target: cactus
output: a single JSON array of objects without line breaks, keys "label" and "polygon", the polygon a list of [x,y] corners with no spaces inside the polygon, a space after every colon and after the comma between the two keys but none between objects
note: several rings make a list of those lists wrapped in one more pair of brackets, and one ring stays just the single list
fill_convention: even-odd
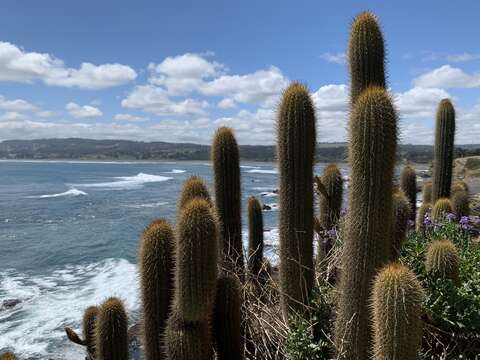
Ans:
[{"label": "cactus", "polygon": [[405,266],[398,263],[393,263],[388,265],[375,277],[372,294],[373,326],[374,333],[373,360],[411,360],[420,359],[419,354],[422,341],[422,303],[424,295],[422,287],[412,271]]},{"label": "cactus", "polygon": [[452,280],[454,284],[459,285],[460,281],[459,273],[460,259],[457,249],[451,241],[444,239],[442,240],[435,240],[430,243],[427,250],[425,265],[427,271],[431,276],[436,277],[450,279]]},{"label": "cactus", "polygon": [[189,322],[194,322],[208,319],[214,302],[217,276],[217,255],[218,229],[216,219],[212,209],[208,202],[203,199],[196,198],[190,201],[184,208],[177,224],[176,245],[175,286],[174,306],[183,320]]},{"label": "cactus", "polygon": [[432,203],[432,181],[428,181],[424,182],[422,194],[422,203],[424,203],[428,204]]},{"label": "cactus", "polygon": [[434,203],[441,198],[450,196],[452,176],[452,167],[454,147],[455,125],[455,111],[450,99],[443,99],[439,104],[436,116],[435,145],[434,147],[433,174],[432,200]]},{"label": "cactus", "polygon": [[168,318],[168,314],[173,294],[174,242],[174,236],[172,227],[165,219],[158,219],[150,224],[144,232],[139,249],[138,259],[141,290],[143,326],[142,338],[145,352],[145,360],[157,360],[163,358],[161,339],[159,335],[163,333]]},{"label": "cactus", "polygon": [[424,233],[425,229],[425,225],[424,220],[425,222],[425,216],[430,213],[431,213],[432,209],[431,204],[427,203],[423,203],[419,208],[418,210],[416,222],[416,231]]},{"label": "cactus", "polygon": [[350,98],[352,107],[362,91],[371,86],[376,86],[385,88],[386,84],[385,73],[385,65],[384,42],[383,35],[376,15],[370,12],[361,12],[354,20],[351,28],[348,49],[348,60],[350,68],[350,78],[351,82],[350,89],[351,94]]},{"label": "cactus", "polygon": [[464,216],[469,216],[470,212],[470,206],[468,193],[465,191],[456,191],[452,194],[451,198],[451,202],[454,215],[455,214],[457,219],[459,220]]},{"label": "cactus", "polygon": [[85,310],[82,321],[83,339],[80,338],[75,331],[70,328],[66,327],[65,329],[67,336],[69,340],[75,343],[86,347],[87,357],[95,358],[95,345],[96,337],[95,332],[96,320],[99,310],[97,306],[90,306]]},{"label": "cactus", "polygon": [[183,320],[181,316],[174,311],[170,316],[168,320],[163,339],[165,346],[165,352],[168,360],[206,360],[211,359],[211,340],[210,329],[208,321],[192,322],[187,322]]},{"label": "cactus", "polygon": [[433,207],[432,212],[432,220],[435,222],[440,222],[445,219],[446,215],[453,212],[453,208],[451,202],[448,198],[442,198],[437,200]]},{"label": "cactus", "polygon": [[322,184],[325,190],[326,194],[319,197],[319,208],[320,212],[319,221],[321,227],[325,230],[331,229],[337,222],[340,217],[340,213],[342,205],[343,195],[343,181],[341,173],[336,164],[329,164],[324,170],[322,175],[319,180]]},{"label": "cactus", "polygon": [[415,221],[416,217],[416,210],[417,192],[416,173],[415,169],[411,166],[407,165],[403,169],[400,175],[400,186],[402,190],[406,196],[410,204],[410,220]]},{"label": "cactus", "polygon": [[451,195],[453,196],[454,193],[458,191],[463,191],[467,193],[468,195],[469,191],[469,187],[465,182],[461,180],[458,180],[454,182],[451,188]]},{"label": "cactus", "polygon": [[393,211],[393,241],[391,249],[391,260],[395,260],[399,259],[401,247],[406,237],[408,226],[408,222],[410,218],[411,205],[405,195],[402,191],[398,191],[393,194],[393,201],[392,205]]},{"label": "cactus", "polygon": [[310,296],[314,280],[313,251],[313,172],[316,137],[315,115],[313,103],[308,90],[305,86],[299,83],[293,83],[285,91],[278,111],[277,128],[277,154],[279,173],[279,220],[280,242],[280,283],[282,291],[282,304],[283,314],[287,317],[292,312],[303,312]]},{"label": "cactus", "polygon": [[180,216],[180,212],[187,203],[191,200],[195,198],[201,198],[205,200],[211,204],[211,200],[209,192],[207,187],[203,179],[198,176],[191,176],[184,182],[180,196],[177,202],[177,218],[181,217]]},{"label": "cactus", "polygon": [[335,330],[336,347],[339,359],[352,359],[363,360],[368,358],[371,336],[368,304],[372,281],[377,271],[388,260],[391,250],[393,175],[396,151],[397,133],[397,118],[392,100],[384,88],[372,87],[364,91],[356,101],[350,119],[349,161],[351,168],[351,179],[347,220],[342,258],[342,268],[339,287],[340,295]]},{"label": "cactus", "polygon": [[262,269],[263,263],[263,220],[262,209],[258,199],[252,196],[248,200],[248,222],[249,234],[248,241],[249,239],[248,250],[248,266],[250,274],[255,277],[258,277]]},{"label": "cactus", "polygon": [[242,320],[241,309],[242,306],[240,288],[240,283],[235,277],[223,276],[218,279],[217,284],[217,289],[216,300],[214,310],[214,318],[213,322],[217,355],[217,360],[228,360],[243,359],[243,351],[241,331],[241,324]]},{"label": "cactus", "polygon": [[239,151],[237,143],[232,130],[227,127],[220,127],[215,133],[211,150],[211,157],[213,164],[214,173],[215,195],[216,209],[219,219],[221,241],[225,267],[238,273],[242,273],[244,268],[243,250],[241,228],[241,197],[240,178]]},{"label": "cactus", "polygon": [[122,303],[118,298],[112,297],[106,300],[101,306],[98,313],[96,321],[96,352],[98,360],[128,360],[128,321],[126,312]]},{"label": "cactus", "polygon": [[18,359],[13,352],[7,352],[0,355],[0,360],[16,360]]}]

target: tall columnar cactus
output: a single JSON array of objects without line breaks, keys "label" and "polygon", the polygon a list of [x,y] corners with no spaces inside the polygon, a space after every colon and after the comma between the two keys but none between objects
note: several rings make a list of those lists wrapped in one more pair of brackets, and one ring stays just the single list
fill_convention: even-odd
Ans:
[{"label": "tall columnar cactus", "polygon": [[422,193],[422,203],[424,203],[428,204],[432,203],[432,181],[428,181],[424,182]]},{"label": "tall columnar cactus", "polygon": [[465,191],[454,191],[456,192],[452,193],[451,200],[453,211],[456,216],[458,220],[460,220],[462,216],[469,216],[470,212],[470,205],[468,193]]},{"label": "tall columnar cactus", "polygon": [[65,330],[70,341],[75,343],[86,347],[87,357],[95,358],[95,348],[96,334],[95,332],[96,320],[99,310],[97,306],[90,306],[85,310],[82,321],[83,339],[80,338],[75,331],[70,328],[66,327]]},{"label": "tall columnar cactus", "polygon": [[433,169],[433,178],[432,199],[434,203],[441,198],[450,196],[452,177],[452,167],[454,151],[455,121],[455,111],[450,99],[443,99],[439,104],[436,116],[436,124]]},{"label": "tall columnar cactus", "polygon": [[396,191],[393,195],[393,205],[392,203],[393,211],[393,241],[391,249],[391,260],[397,260],[400,255],[401,246],[405,240],[408,228],[408,224],[410,217],[411,208],[408,199],[402,191]]},{"label": "tall columnar cactus", "polygon": [[356,101],[350,118],[349,162],[351,167],[351,179],[349,199],[349,212],[347,216],[339,291],[340,295],[335,330],[336,347],[338,359],[352,359],[363,360],[368,358],[371,337],[370,320],[371,316],[368,306],[372,282],[377,271],[389,258],[391,246],[392,228],[392,208],[393,176],[397,138],[397,117],[391,98],[384,88],[372,87],[364,91]]},{"label": "tall columnar cactus", "polygon": [[207,360],[211,359],[211,330],[208,321],[192,322],[185,322],[180,315],[174,311],[170,316],[168,320],[163,339],[165,346],[165,352],[168,360]]},{"label": "tall columnar cactus", "polygon": [[444,239],[442,240],[438,240],[432,241],[429,245],[427,252],[425,266],[428,273],[435,277],[451,279],[454,284],[458,285],[460,281],[459,274],[460,258],[456,246],[449,240]]},{"label": "tall columnar cactus", "polygon": [[189,322],[208,320],[215,299],[217,275],[217,255],[218,229],[216,219],[210,204],[204,199],[196,198],[186,204],[177,223],[176,246],[175,285],[174,307],[183,320]]},{"label": "tall columnar cactus", "polygon": [[415,169],[411,166],[407,165],[403,169],[400,175],[400,186],[402,190],[406,196],[410,204],[410,220],[415,221],[416,215],[417,182],[416,181],[416,173]]},{"label": "tall columnar cactus", "polygon": [[419,208],[417,213],[416,226],[416,231],[424,233],[425,229],[425,217],[427,214],[431,214],[432,208],[431,204],[427,203],[422,203],[422,204]]},{"label": "tall columnar cactus", "polygon": [[413,272],[403,265],[396,263],[388,265],[376,276],[373,288],[372,299],[374,339],[373,352],[373,360],[411,360],[420,359],[419,354],[422,341],[422,322],[421,317],[422,313],[423,289]]},{"label": "tall columnar cactus", "polygon": [[118,298],[112,297],[104,302],[101,306],[96,321],[96,352],[97,360],[128,360],[128,318],[122,302]]},{"label": "tall columnar cactus", "polygon": [[293,83],[285,91],[278,111],[277,128],[277,154],[279,173],[279,220],[280,242],[280,281],[282,292],[282,304],[283,312],[286,317],[292,312],[303,312],[310,296],[314,279],[313,255],[313,171],[316,140],[316,131],[314,106],[308,90],[305,86],[299,83]]},{"label": "tall columnar cactus", "polygon": [[13,352],[6,352],[0,355],[0,360],[16,360],[18,359]]},{"label": "tall columnar cactus", "polygon": [[468,195],[469,191],[469,187],[467,183],[462,180],[456,180],[452,185],[451,192],[452,196],[455,192],[460,191],[465,191]]},{"label": "tall columnar cactus", "polygon": [[448,198],[439,198],[435,203],[432,209],[432,220],[435,222],[439,222],[443,220],[445,220],[447,214],[453,212],[453,208],[451,202]]},{"label": "tall columnar cactus", "polygon": [[384,38],[376,15],[370,12],[363,12],[354,19],[351,29],[348,47],[348,60],[350,68],[350,79],[351,83],[350,88],[351,95],[350,98],[352,106],[363,90],[370,86],[386,87],[385,70]]},{"label": "tall columnar cactus", "polygon": [[165,219],[158,219],[150,224],[145,230],[140,244],[138,258],[141,290],[143,327],[142,336],[145,360],[158,360],[164,358],[163,353],[160,335],[164,332],[173,294],[174,245],[174,236],[172,227]]},{"label": "tall columnar cactus", "polygon": [[216,208],[219,220],[220,230],[220,235],[222,246],[225,266],[233,270],[231,265],[237,272],[242,273],[244,266],[241,226],[241,193],[240,180],[239,149],[234,135],[232,129],[225,127],[220,127],[215,133],[211,150],[211,157],[213,164],[214,173],[215,195]]},{"label": "tall columnar cactus", "polygon": [[191,200],[195,198],[202,198],[211,204],[211,198],[206,184],[202,178],[198,176],[191,176],[184,182],[180,196],[177,202],[177,217],[180,217],[179,213],[187,203]]},{"label": "tall columnar cactus", "polygon": [[255,277],[258,277],[263,267],[263,243],[264,239],[263,228],[263,221],[262,208],[257,198],[252,195],[248,200],[248,225],[249,233],[248,242],[249,240],[248,249],[248,266],[250,274]]},{"label": "tall columnar cactus", "polygon": [[343,195],[343,181],[341,173],[336,164],[329,164],[324,170],[320,179],[321,184],[325,190],[325,194],[321,193],[319,199],[319,208],[320,212],[319,217],[319,222],[322,228],[325,230],[331,229],[337,222],[340,217],[340,213],[342,205]]},{"label": "tall columnar cactus", "polygon": [[241,312],[242,303],[241,298],[240,284],[237,278],[229,276],[223,276],[218,279],[217,284],[217,289],[216,300],[214,310],[213,322],[215,338],[215,345],[217,352],[217,360],[228,360],[243,359],[243,350],[241,328],[242,317]]}]

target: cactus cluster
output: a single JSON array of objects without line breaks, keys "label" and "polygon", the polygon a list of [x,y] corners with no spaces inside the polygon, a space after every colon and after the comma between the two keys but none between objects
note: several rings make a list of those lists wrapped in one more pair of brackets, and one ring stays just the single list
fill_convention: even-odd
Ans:
[{"label": "cactus cluster", "polygon": [[449,240],[443,239],[441,240],[435,240],[430,243],[428,248],[425,262],[425,266],[428,273],[435,277],[445,278],[452,280],[454,284],[458,285],[460,281],[459,272],[460,258],[456,246]]},{"label": "cactus cluster", "polygon": [[435,203],[432,209],[432,220],[435,222],[440,222],[445,219],[447,214],[453,212],[453,209],[451,201],[447,198],[439,198]]},{"label": "cactus cluster", "polygon": [[457,219],[461,219],[464,216],[469,216],[470,212],[470,205],[469,196],[467,192],[463,190],[458,190],[454,192],[453,192],[451,196],[451,201],[453,213],[455,214]]},{"label": "cactus cluster", "polygon": [[203,179],[198,176],[190,176],[184,183],[181,191],[180,196],[177,202],[177,217],[179,218],[181,212],[187,203],[191,200],[195,198],[200,198],[205,200],[211,204],[211,200],[209,192],[206,184]]},{"label": "cactus cluster", "polygon": [[400,187],[403,192],[406,196],[410,204],[410,220],[415,221],[416,216],[416,212],[417,190],[416,173],[415,169],[411,166],[407,165],[402,170],[400,176]]}]

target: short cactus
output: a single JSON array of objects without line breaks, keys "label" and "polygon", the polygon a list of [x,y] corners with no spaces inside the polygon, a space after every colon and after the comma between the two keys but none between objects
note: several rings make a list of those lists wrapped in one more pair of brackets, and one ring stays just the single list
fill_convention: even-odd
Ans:
[{"label": "short cactus", "polygon": [[180,316],[184,321],[191,322],[202,321],[208,319],[214,302],[217,276],[217,256],[218,228],[215,216],[209,203],[203,199],[196,198],[190,201],[184,208],[177,224],[176,235],[175,293],[174,299],[174,306]]},{"label": "short cactus", "polygon": [[96,318],[99,310],[97,306],[90,306],[85,310],[82,321],[83,339],[80,338],[75,331],[70,328],[66,327],[65,330],[70,341],[80,345],[86,346],[87,357],[89,356],[95,359],[95,349],[96,333],[95,335]]},{"label": "short cactus", "polygon": [[122,302],[118,298],[112,297],[106,300],[101,306],[96,319],[96,355],[98,360],[128,360],[128,318]]},{"label": "short cactus", "polygon": [[424,182],[422,193],[422,203],[426,203],[428,204],[432,203],[432,181],[428,181]]},{"label": "short cactus", "polygon": [[447,214],[453,212],[453,209],[451,201],[447,198],[439,198],[435,203],[432,209],[432,220],[435,222],[440,222],[444,220],[445,220]]},{"label": "short cactus", "polygon": [[434,148],[433,171],[433,178],[432,199],[434,203],[439,199],[450,196],[452,177],[452,167],[454,151],[455,121],[455,111],[450,99],[443,99],[439,104],[436,117],[435,144]]},{"label": "short cactus", "polygon": [[258,277],[262,269],[263,263],[263,243],[264,239],[263,228],[263,221],[262,208],[257,198],[252,195],[248,200],[248,225],[249,233],[248,242],[249,240],[248,249],[248,266],[250,274],[255,277]]},{"label": "short cactus", "polygon": [[7,352],[0,355],[0,360],[18,360],[18,359],[13,352]]},{"label": "short cactus", "polygon": [[374,333],[373,360],[420,360],[419,353],[422,341],[422,302],[424,296],[422,286],[416,278],[414,273],[405,266],[398,263],[393,263],[388,265],[376,276],[372,293],[373,327]]},{"label": "short cactus", "polygon": [[309,91],[304,85],[294,82],[285,91],[278,111],[277,122],[277,154],[279,173],[279,221],[280,243],[280,283],[282,291],[282,305],[283,313],[287,318],[292,312],[304,313],[311,293],[314,279],[313,256],[313,175],[314,158],[316,142],[316,131],[314,106]]},{"label": "short cactus", "polygon": [[368,307],[371,285],[377,271],[389,259],[391,251],[393,177],[396,151],[397,133],[397,118],[392,99],[384,88],[372,87],[364,91],[356,101],[350,118],[349,162],[351,167],[351,179],[348,211],[342,258],[342,268],[339,287],[340,296],[335,331],[336,346],[338,359],[352,359],[363,360],[368,358],[371,339],[370,318]]},{"label": "short cactus", "polygon": [[462,180],[457,180],[452,184],[451,191],[451,195],[458,191],[463,191],[467,193],[468,195],[469,191],[469,187],[467,183]]},{"label": "short cactus", "polygon": [[425,217],[427,214],[431,214],[432,208],[431,204],[427,203],[423,203],[419,208],[417,213],[416,226],[416,231],[418,232],[422,232],[422,234],[425,230]]},{"label": "short cactus", "polygon": [[363,91],[370,86],[376,86],[385,88],[386,84],[385,73],[385,69],[384,38],[376,15],[370,12],[362,12],[355,18],[351,27],[348,49],[348,61],[350,68],[350,79],[351,83],[350,88],[351,95],[350,98],[352,106]]},{"label": "short cactus", "polygon": [[225,127],[220,127],[215,133],[211,150],[211,157],[213,164],[214,176],[216,209],[219,221],[220,231],[220,237],[222,246],[224,266],[228,269],[234,270],[238,273],[243,273],[244,264],[241,225],[241,193],[240,180],[239,149],[234,135],[232,129]]},{"label": "short cactus", "polygon": [[177,218],[179,218],[179,213],[187,203],[191,200],[195,198],[202,198],[211,204],[211,198],[206,184],[202,178],[198,176],[190,176],[184,183],[181,191],[180,196],[177,202]]},{"label": "short cactus", "polygon": [[460,259],[456,246],[449,240],[444,239],[442,240],[435,240],[430,243],[427,250],[425,266],[427,271],[431,276],[439,278],[444,278],[452,280],[454,284],[458,285],[460,281],[459,273]]},{"label": "short cactus", "polygon": [[410,205],[410,220],[415,221],[416,215],[417,188],[416,173],[415,169],[411,166],[407,165],[402,169],[400,176],[400,185],[401,189],[404,193],[408,200]]},{"label": "short cactus", "polygon": [[393,194],[393,201],[392,205],[393,211],[393,239],[391,251],[391,255],[390,259],[393,261],[398,259],[400,255],[401,246],[405,240],[408,228],[408,224],[410,217],[411,205],[405,195],[402,191],[398,191]]},{"label": "short cactus", "polygon": [[240,283],[235,277],[223,276],[218,279],[217,284],[217,292],[214,310],[213,323],[215,338],[215,344],[218,360],[228,360],[243,359],[243,349],[241,329],[242,321],[241,309],[242,305],[241,296]]},{"label": "short cactus", "polygon": [[340,216],[343,198],[343,181],[341,173],[336,164],[329,164],[324,170],[320,179],[326,193],[325,195],[320,194],[319,201],[319,208],[320,212],[319,219],[319,223],[324,230],[328,230],[335,226]]},{"label": "short cactus", "polygon": [[455,217],[459,220],[464,216],[469,216],[470,212],[470,205],[468,193],[465,191],[454,191],[456,192],[452,193],[451,200],[452,207],[453,209],[453,213],[457,216]]},{"label": "short cactus", "polygon": [[140,244],[138,258],[142,305],[142,315],[144,355],[146,360],[157,360],[163,358],[161,339],[159,335],[163,333],[166,323],[173,295],[174,242],[174,235],[172,227],[165,219],[158,219],[150,224],[145,230]]}]

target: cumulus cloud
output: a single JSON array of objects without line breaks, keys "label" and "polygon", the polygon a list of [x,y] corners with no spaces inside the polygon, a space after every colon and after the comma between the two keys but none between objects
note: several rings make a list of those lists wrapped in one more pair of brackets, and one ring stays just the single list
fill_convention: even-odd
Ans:
[{"label": "cumulus cloud", "polygon": [[97,108],[89,105],[84,105],[82,106],[77,104],[73,102],[68,102],[70,103],[66,104],[65,108],[71,116],[75,117],[76,118],[85,118],[98,117],[103,115],[101,111]]},{"label": "cumulus cloud", "polygon": [[130,114],[122,113],[118,113],[120,114],[116,114],[114,117],[115,120],[124,121],[143,121],[150,120],[146,117],[143,117]]},{"label": "cumulus cloud", "polygon": [[343,52],[337,53],[333,53],[327,52],[320,55],[320,58],[328,62],[338,64],[345,64],[346,62],[346,54]]},{"label": "cumulus cloud", "polygon": [[233,108],[237,107],[237,105],[233,99],[227,98],[223,98],[217,105],[218,107],[224,109]]},{"label": "cumulus cloud", "polygon": [[450,62],[466,62],[480,59],[480,54],[479,54],[464,52],[465,53],[457,54],[453,54],[447,55],[447,60]]},{"label": "cumulus cloud", "polygon": [[9,100],[5,98],[6,97],[0,95],[0,109],[16,111],[24,112],[37,110],[37,107],[27,101],[21,99]]},{"label": "cumulus cloud", "polygon": [[451,88],[472,88],[480,86],[480,74],[469,74],[463,71],[462,69],[453,67],[450,65],[444,65],[419,76],[413,82],[416,87]]},{"label": "cumulus cloud", "polygon": [[83,89],[99,89],[122,85],[136,78],[137,74],[133,69],[128,66],[116,63],[110,64],[95,65],[87,62],[81,64],[79,69],[66,67],[63,61],[47,53],[28,52],[8,42],[0,42],[0,81],[27,82],[31,82],[35,80],[40,80],[49,85],[68,87],[77,87]]},{"label": "cumulus cloud", "polygon": [[439,102],[445,98],[449,98],[450,94],[443,89],[435,88],[414,87],[405,92],[395,94],[395,101],[401,117],[412,118],[420,118],[433,117]]}]

